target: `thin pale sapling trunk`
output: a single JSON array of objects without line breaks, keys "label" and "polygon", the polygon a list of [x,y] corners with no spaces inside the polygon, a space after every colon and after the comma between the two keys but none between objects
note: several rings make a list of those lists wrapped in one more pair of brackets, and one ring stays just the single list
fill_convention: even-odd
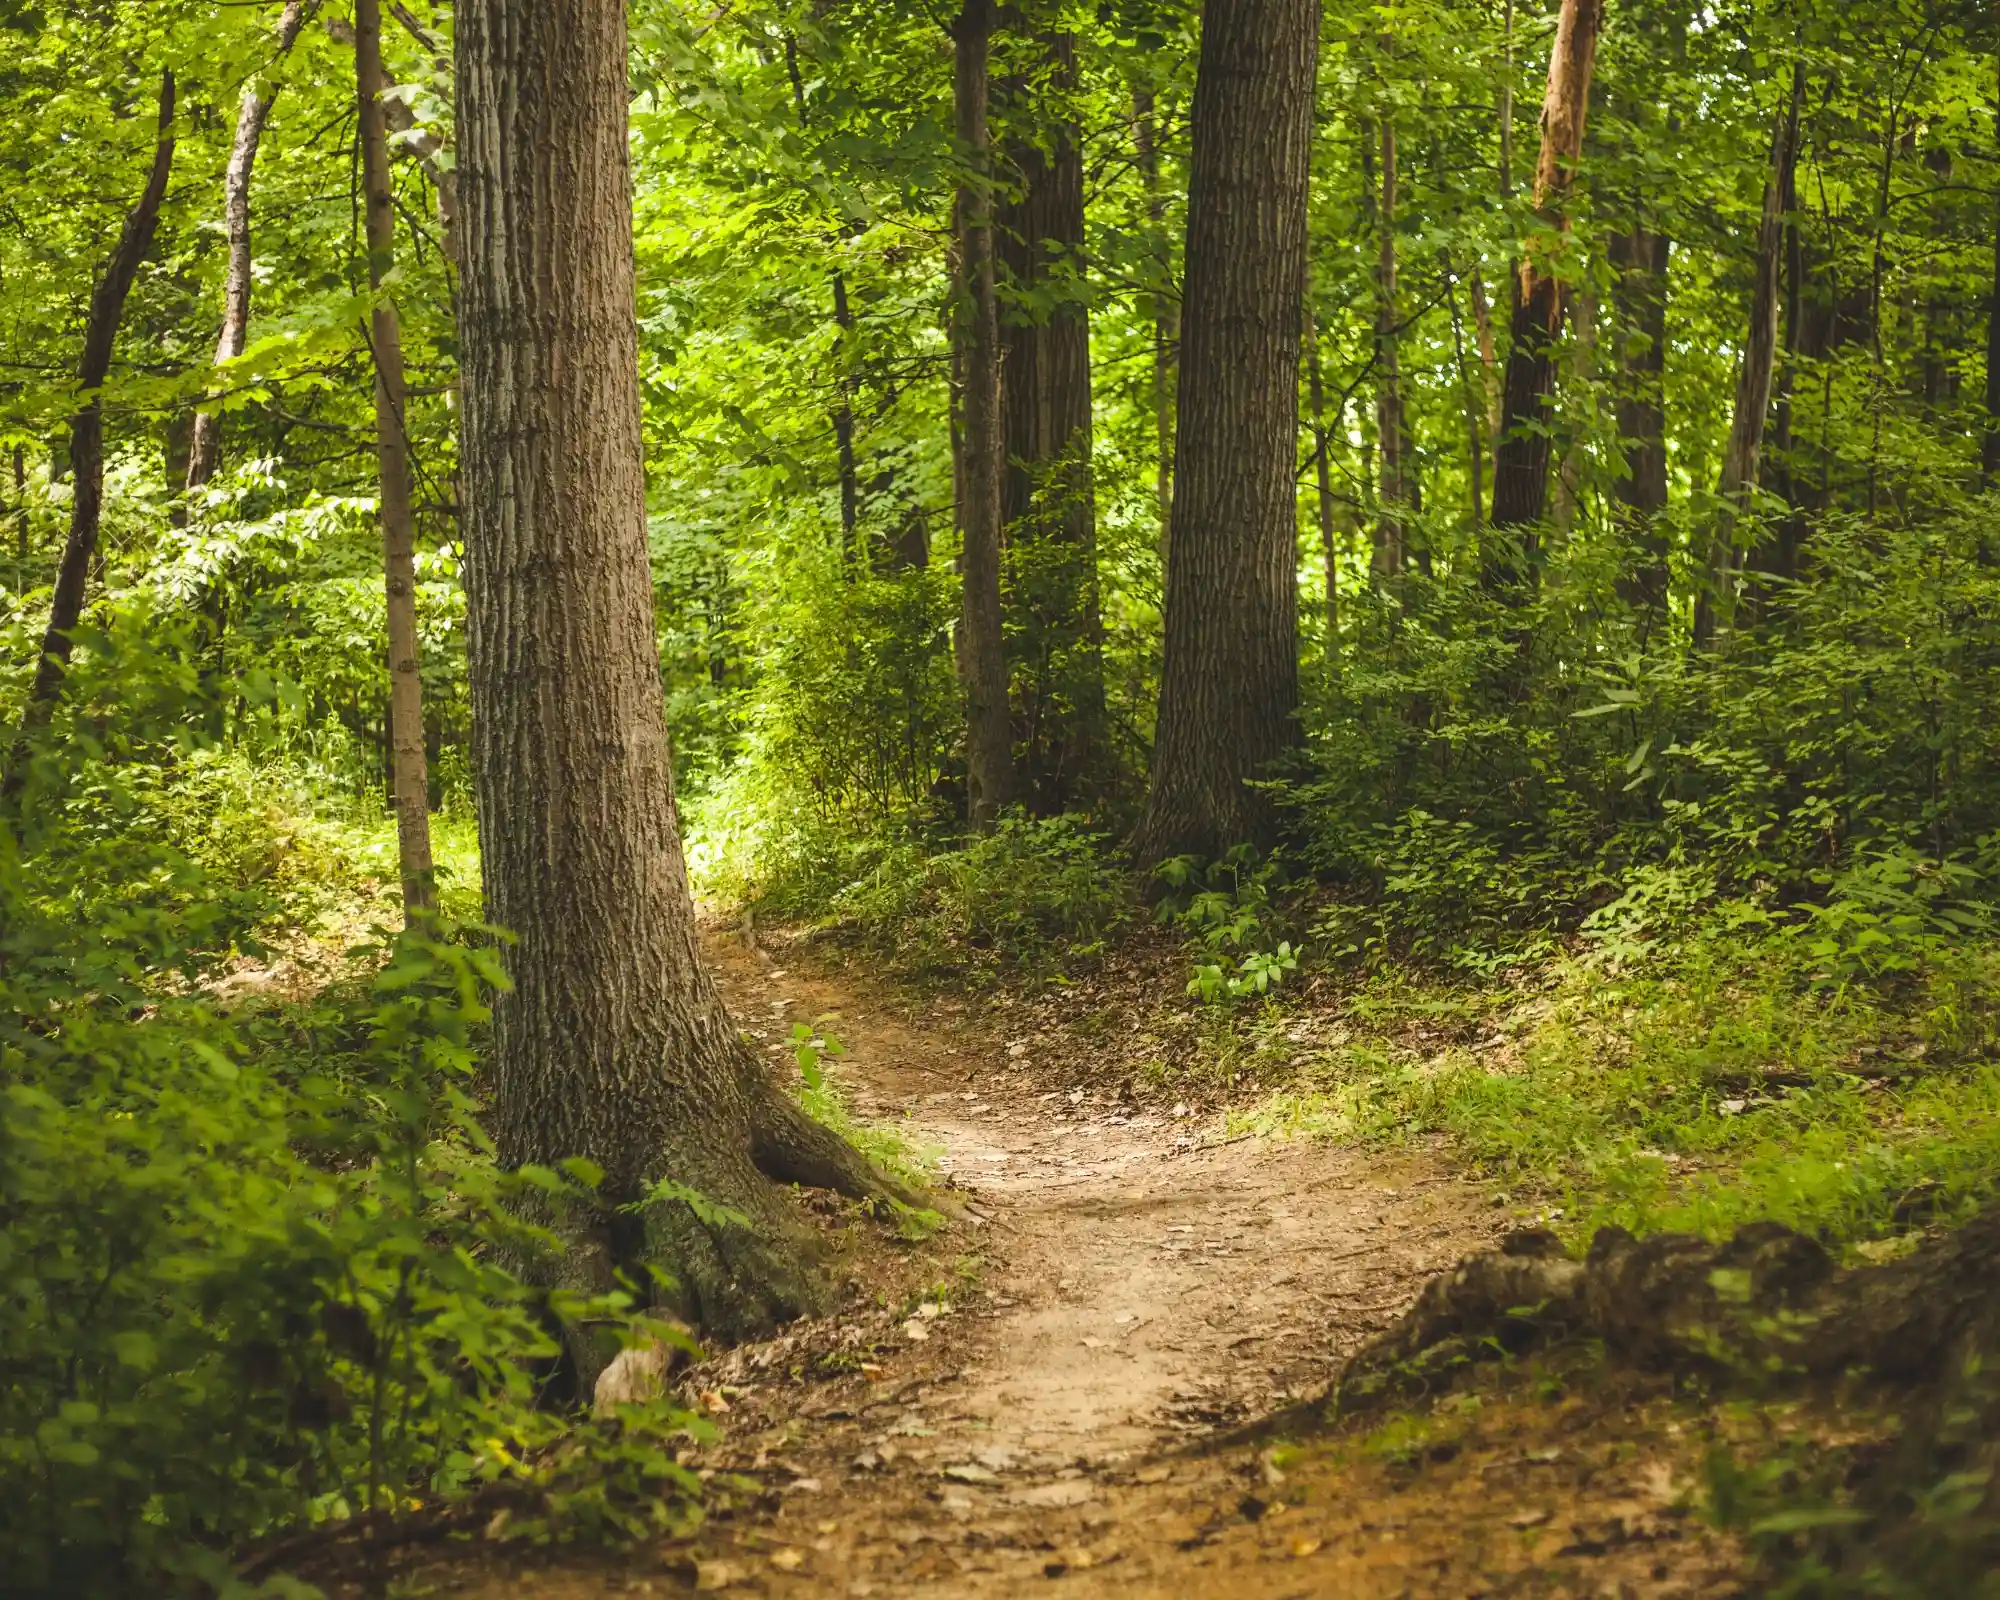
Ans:
[{"label": "thin pale sapling trunk", "polygon": [[[253,171],[264,128],[276,98],[275,88],[267,94],[259,80],[253,77],[242,89],[231,152],[225,173],[225,221],[228,255],[224,288],[223,319],[213,364],[221,368],[241,356],[246,346],[253,291],[251,209]],[[216,410],[202,409],[194,414],[184,486],[197,491],[211,479],[219,462],[221,418]],[[305,16],[305,0],[286,0],[276,32],[277,55],[287,55],[296,40]]]},{"label": "thin pale sapling trunk", "polygon": [[390,689],[389,704],[392,798],[397,820],[400,876],[406,918],[435,906],[420,672],[420,646],[415,607],[415,530],[407,422],[407,399],[398,310],[385,285],[394,268],[395,214],[384,108],[379,0],[355,0],[355,58],[369,278],[375,298],[370,321],[380,520],[384,559]]},{"label": "thin pale sapling trunk", "polygon": [[[1159,523],[1159,544],[1163,576],[1166,565],[1173,490],[1174,410],[1174,374],[1179,335],[1180,305],[1177,297],[1164,289],[1151,295],[1152,339],[1151,397],[1156,457],[1155,499]],[[1157,107],[1152,89],[1134,89],[1135,147],[1147,199],[1147,214],[1156,236],[1161,238],[1165,212],[1159,166]],[[1161,280],[1168,278],[1170,266],[1163,244],[1158,270]]]}]

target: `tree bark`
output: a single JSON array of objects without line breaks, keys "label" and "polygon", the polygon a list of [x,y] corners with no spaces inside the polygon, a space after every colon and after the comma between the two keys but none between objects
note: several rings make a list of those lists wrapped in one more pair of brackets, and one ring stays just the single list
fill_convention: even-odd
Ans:
[{"label": "tree bark", "polygon": [[[1180,301],[1164,289],[1150,296],[1153,332],[1151,392],[1156,454],[1156,495],[1162,575],[1164,579],[1171,522],[1174,463],[1174,377],[1180,333]],[[1161,234],[1165,213],[1160,178],[1155,97],[1150,89],[1134,90],[1135,136],[1136,151],[1147,197],[1147,214],[1157,236]],[[1159,272],[1163,281],[1171,275],[1163,241]]]},{"label": "tree bark", "polygon": [[1632,555],[1632,568],[1619,582],[1625,601],[1652,618],[1663,613],[1668,599],[1668,543],[1661,519],[1668,501],[1664,398],[1667,293],[1671,246],[1668,236],[1651,228],[1637,201],[1628,228],[1609,237],[1608,254],[1614,277],[1619,377],[1615,412],[1626,468],[1615,489],[1620,529]]},{"label": "tree bark", "polygon": [[1394,122],[1386,115],[1378,120],[1379,184],[1376,209],[1377,243],[1376,300],[1377,426],[1379,457],[1379,517],[1376,541],[1376,569],[1384,577],[1401,574],[1406,560],[1406,493],[1403,468],[1406,429],[1401,389],[1395,227],[1397,192],[1397,155]]},{"label": "tree bark", "polygon": [[[246,345],[253,288],[251,224],[252,176],[261,136],[278,91],[265,94],[259,81],[253,77],[242,89],[233,143],[225,174],[225,221],[228,255],[224,291],[223,321],[213,363],[219,368],[241,356]],[[198,410],[194,416],[185,479],[187,489],[198,490],[211,479],[219,460],[221,416],[214,410]],[[295,42],[305,16],[305,0],[286,0],[276,31],[277,54],[282,58]]]},{"label": "tree bark", "polygon": [[1696,598],[1692,634],[1697,648],[1710,644],[1720,622],[1733,607],[1733,591],[1740,562],[1735,526],[1756,485],[1776,366],[1780,278],[1787,213],[1792,209],[1799,126],[1804,90],[1804,67],[1796,63],[1788,98],[1777,119],[1761,205],[1746,340],[1735,393],[1732,423],[1717,488],[1717,529],[1709,552],[1705,584]]},{"label": "tree bark", "polygon": [[[459,325],[466,383],[462,446],[470,691],[487,916],[516,936],[505,958],[513,989],[495,999],[490,1067],[498,1154],[509,1167],[582,1156],[604,1170],[594,1211],[577,1223],[577,1247],[551,1274],[564,1282],[606,1284],[621,1270],[645,1290],[648,1264],[671,1271],[678,1310],[724,1336],[752,1333],[831,1300],[812,1241],[780,1187],[792,1181],[875,1195],[898,1192],[777,1088],[736,1030],[701,962],[678,828],[648,555],[627,137],[627,34],[622,0],[463,0],[457,12],[457,120],[461,173]],[[661,1179],[683,1184],[736,1213],[734,1219],[662,1193]]]},{"label": "tree bark", "polygon": [[987,124],[989,42],[994,23],[992,0],[965,0],[954,25],[956,133],[966,171],[957,194],[959,265],[954,326],[961,380],[959,448],[962,606],[958,668],[967,705],[966,742],[969,817],[976,826],[990,828],[1016,793],[1003,626],[1001,578],[1001,501],[1002,431],[990,141]]},{"label": "tree bark", "polygon": [[1602,0],[1563,0],[1550,61],[1541,122],[1541,143],[1532,195],[1539,226],[1555,235],[1554,248],[1531,246],[1519,264],[1512,287],[1511,344],[1504,377],[1501,434],[1495,456],[1491,543],[1482,554],[1482,578],[1490,590],[1516,596],[1534,586],[1540,554],[1534,530],[1546,506],[1551,450],[1549,410],[1555,384],[1555,350],[1565,314],[1565,288],[1553,255],[1566,244],[1569,224],[1564,200],[1584,137]]},{"label": "tree bark", "polygon": [[93,292],[77,374],[80,405],[71,420],[69,460],[74,485],[70,524],[52,599],[50,615],[17,740],[0,783],[0,800],[15,801],[25,785],[28,741],[48,722],[63,682],[96,553],[101,521],[104,465],[101,388],[107,376],[125,305],[139,267],[151,247],[174,156],[175,78],[170,70],[162,72],[158,98],[157,136],[151,167],[141,196],[126,217],[117,242]]},{"label": "tree bark", "polygon": [[[1000,321],[1003,465],[1000,515],[1007,542],[1007,615],[1013,620],[1011,673],[1019,721],[1019,779],[1038,812],[1057,813],[1091,788],[1103,761],[1104,696],[1092,470],[1090,331],[1087,309],[1076,291],[1085,227],[1082,153],[1074,126],[1058,121],[1049,131],[1048,149],[1029,139],[1014,139],[1007,154],[1019,187],[998,212],[995,252],[1017,299]],[[1057,33],[1044,38],[1044,62],[1058,91],[1074,89],[1074,37]],[[1008,86],[1026,113],[1025,85]]]},{"label": "tree bark", "polygon": [[31,556],[31,527],[26,485],[25,452],[22,444],[16,443],[12,449],[12,470],[15,506],[14,511],[17,541],[17,564],[15,590],[17,594],[24,594],[28,587],[28,572]]},{"label": "tree bark", "polygon": [[398,309],[384,286],[394,266],[395,214],[382,92],[380,0],[355,0],[356,78],[369,277],[375,297],[370,330],[375,379],[373,389],[387,618],[392,802],[397,818],[401,885],[406,917],[434,908],[435,898],[428,816],[428,772],[422,713],[419,637],[415,613],[414,529],[404,368]]},{"label": "tree bark", "polygon": [[1273,820],[1269,800],[1248,784],[1297,740],[1296,454],[1301,306],[1306,275],[1307,189],[1319,13],[1315,0],[1210,0],[1203,13],[1195,98],[1178,405],[1175,491],[1167,586],[1164,653],[1151,788],[1133,848],[1146,864],[1183,852],[1212,858],[1238,842],[1268,837]]}]

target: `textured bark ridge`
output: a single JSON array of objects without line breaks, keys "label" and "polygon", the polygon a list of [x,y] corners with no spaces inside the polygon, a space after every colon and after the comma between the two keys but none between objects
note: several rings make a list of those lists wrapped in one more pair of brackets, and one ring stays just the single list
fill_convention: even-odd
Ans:
[{"label": "textured bark ridge", "polygon": [[1210,857],[1269,831],[1269,805],[1249,781],[1297,740],[1296,445],[1302,297],[1305,286],[1307,183],[1319,9],[1305,0],[1212,0],[1203,12],[1194,106],[1172,522],[1169,541],[1164,650],[1151,791],[1133,848],[1144,863],[1187,852]]},{"label": "textured bark ridge", "polygon": [[[470,680],[487,915],[516,936],[506,960],[514,987],[496,1003],[491,1063],[496,1141],[510,1166],[584,1156],[604,1170],[595,1216],[579,1219],[577,1247],[550,1272],[564,1283],[604,1284],[620,1271],[644,1287],[649,1266],[672,1274],[668,1303],[721,1337],[748,1335],[828,1302],[810,1236],[782,1188],[798,1182],[865,1196],[899,1192],[777,1089],[736,1031],[700,959],[677,822],[647,554],[626,133],[626,24],[617,0],[476,0],[458,10],[458,146],[461,153],[461,332],[466,393],[463,446]],[[661,1180],[687,1186],[731,1213],[655,1197]]]}]

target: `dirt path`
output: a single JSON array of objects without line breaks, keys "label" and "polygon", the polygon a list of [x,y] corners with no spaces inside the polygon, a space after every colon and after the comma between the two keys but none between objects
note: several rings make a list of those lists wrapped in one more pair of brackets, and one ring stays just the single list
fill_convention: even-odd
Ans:
[{"label": "dirt path", "polygon": [[[1588,1437],[1536,1447],[1552,1416],[1460,1434],[1405,1461],[1335,1459],[1323,1450],[1280,1466],[1267,1447],[1227,1441],[1232,1429],[1319,1390],[1343,1355],[1406,1307],[1425,1277],[1487,1240],[1497,1225],[1481,1194],[1426,1158],[1390,1161],[1308,1143],[1213,1142],[1190,1117],[1068,1082],[1059,1063],[988,1031],[974,1007],[938,1001],[919,1012],[890,995],[730,944],[714,950],[739,1019],[776,1057],[799,1019],[836,1032],[849,1051],[831,1070],[858,1115],[932,1147],[968,1209],[935,1258],[944,1281],[713,1361],[693,1374],[692,1389],[728,1412],[726,1445],[703,1465],[754,1471],[770,1489],[754,1507],[647,1561],[487,1576],[472,1592],[548,1597],[718,1589],[781,1596],[1026,1596],[1049,1588],[1105,1596],[1463,1596],[1508,1593],[1699,1595],[1729,1593],[1712,1539],[1686,1537],[1668,1422],[1654,1418],[1655,1452],[1636,1422],[1600,1463]],[[1613,1529],[1600,1539],[1573,1518],[1584,1510]]]}]

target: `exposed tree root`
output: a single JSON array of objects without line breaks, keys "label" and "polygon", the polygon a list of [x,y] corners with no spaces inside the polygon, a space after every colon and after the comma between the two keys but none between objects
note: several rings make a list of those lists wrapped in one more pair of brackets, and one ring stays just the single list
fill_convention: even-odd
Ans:
[{"label": "exposed tree root", "polygon": [[1419,1398],[1448,1384],[1454,1371],[1476,1361],[1582,1339],[1597,1340],[1612,1360],[1698,1374],[1719,1387],[1841,1386],[1846,1397],[1875,1393],[1903,1419],[1894,1447],[1848,1464],[1834,1493],[1846,1499],[1843,1514],[1808,1533],[1814,1558],[1831,1570],[1879,1569],[1921,1593],[1985,1593],[1965,1584],[2000,1567],[2000,1205],[1892,1264],[1838,1271],[1819,1243],[1773,1222],[1750,1224],[1721,1245],[1680,1233],[1638,1238],[1621,1228],[1601,1229],[1582,1262],[1567,1258],[1551,1233],[1521,1233],[1433,1280],[1400,1323],[1353,1358],[1334,1389],[1333,1406],[1347,1415]]}]

